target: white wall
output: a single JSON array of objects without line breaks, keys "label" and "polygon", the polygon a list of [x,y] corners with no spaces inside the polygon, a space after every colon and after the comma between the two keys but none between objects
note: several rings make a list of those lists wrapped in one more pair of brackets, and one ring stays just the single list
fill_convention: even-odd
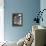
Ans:
[{"label": "white wall", "polygon": [[0,42],[4,41],[4,0],[0,0]]}]

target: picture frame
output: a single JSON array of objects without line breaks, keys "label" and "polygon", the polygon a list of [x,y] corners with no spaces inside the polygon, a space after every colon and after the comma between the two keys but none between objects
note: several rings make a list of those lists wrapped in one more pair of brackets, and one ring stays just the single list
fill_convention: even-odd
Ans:
[{"label": "picture frame", "polygon": [[22,26],[23,24],[23,13],[13,13],[12,18],[12,25],[15,26]]}]

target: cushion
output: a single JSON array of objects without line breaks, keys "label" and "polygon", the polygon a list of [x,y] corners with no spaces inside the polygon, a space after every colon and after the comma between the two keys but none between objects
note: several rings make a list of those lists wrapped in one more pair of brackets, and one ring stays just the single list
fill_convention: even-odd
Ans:
[{"label": "cushion", "polygon": [[17,46],[23,46],[25,37],[23,38],[22,38],[17,42]]}]

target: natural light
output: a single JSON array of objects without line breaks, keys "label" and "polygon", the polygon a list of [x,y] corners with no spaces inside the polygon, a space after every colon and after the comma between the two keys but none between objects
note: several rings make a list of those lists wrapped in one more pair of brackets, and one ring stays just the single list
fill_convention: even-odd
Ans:
[{"label": "natural light", "polygon": [[0,42],[3,42],[4,40],[4,0],[0,0]]}]

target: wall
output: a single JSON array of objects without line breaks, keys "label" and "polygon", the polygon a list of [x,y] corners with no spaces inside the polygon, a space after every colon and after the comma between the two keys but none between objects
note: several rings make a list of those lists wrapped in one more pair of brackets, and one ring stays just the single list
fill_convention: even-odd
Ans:
[{"label": "wall", "polygon": [[[46,0],[40,0],[40,10],[46,9]],[[44,22],[40,21],[40,25],[45,26],[46,28],[46,12],[45,10],[42,16],[44,20],[42,21]],[[46,43],[46,37],[45,39],[45,45]],[[46,36],[46,35],[45,34],[45,36]]]},{"label": "wall", "polygon": [[[41,11],[44,9],[46,9],[46,0],[41,0],[40,3],[40,7]],[[44,20],[43,23],[41,20],[40,24],[44,26],[46,26],[46,19],[45,21],[46,17],[46,11],[44,11],[43,14],[43,16],[42,16]]]},{"label": "wall", "polygon": [[[17,41],[21,38],[25,36],[30,30],[31,32],[32,25],[32,21],[35,16],[36,18],[36,16],[35,12],[39,11],[40,7],[40,0],[7,0],[3,1],[5,2],[4,6],[5,4],[4,11],[4,32],[5,40],[10,41]],[[17,26],[13,27],[12,24],[12,13],[23,13],[23,26],[21,27],[15,27]]]},{"label": "wall", "polygon": [[5,0],[0,0],[0,42],[4,41],[4,2],[3,1]]}]

